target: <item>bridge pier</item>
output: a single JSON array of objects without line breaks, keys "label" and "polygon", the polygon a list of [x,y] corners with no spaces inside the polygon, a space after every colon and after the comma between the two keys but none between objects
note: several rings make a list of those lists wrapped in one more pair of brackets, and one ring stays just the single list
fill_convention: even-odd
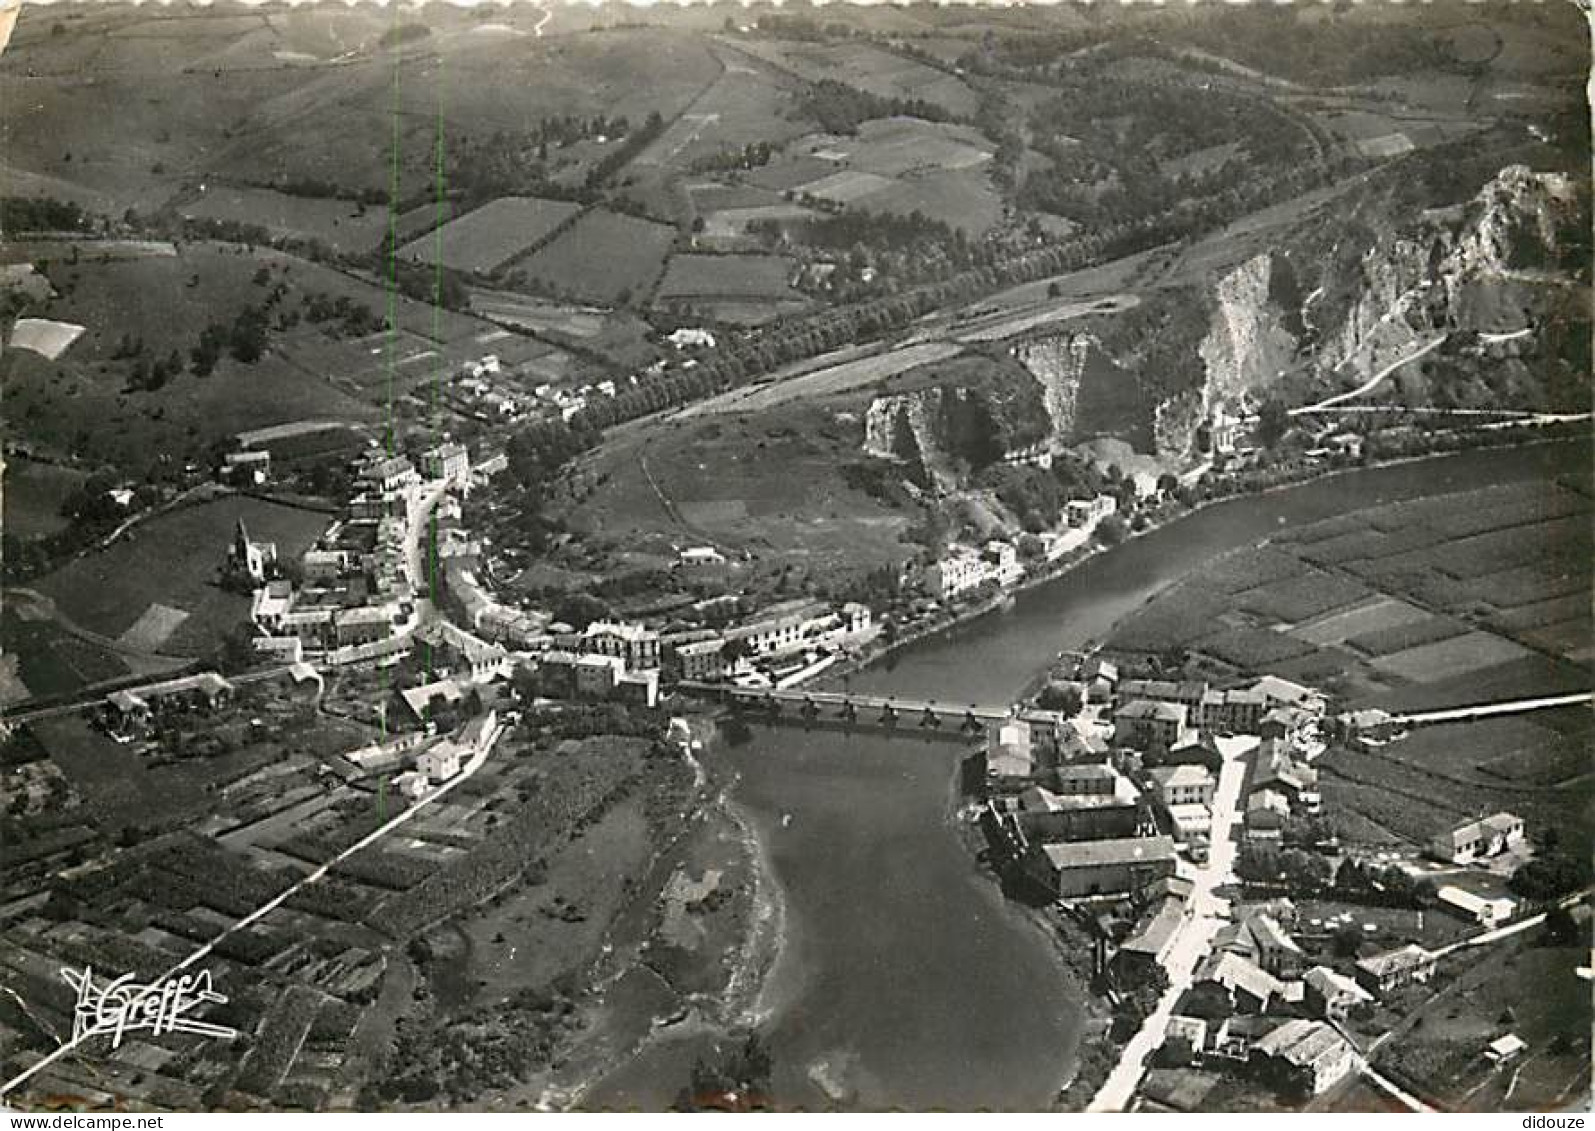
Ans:
[{"label": "bridge pier", "polygon": [[844,700],[839,711],[839,716],[848,723],[856,723],[857,719],[857,708],[851,700]]},{"label": "bridge pier", "polygon": [[942,724],[941,719],[932,706],[927,705],[920,720],[920,727],[940,728]]},{"label": "bridge pier", "polygon": [[800,709],[800,714],[807,720],[813,720],[821,713],[819,708],[811,697],[805,696]]},{"label": "bridge pier", "polygon": [[897,713],[892,704],[888,703],[883,706],[881,717],[881,722],[888,726],[895,726],[898,719]]}]

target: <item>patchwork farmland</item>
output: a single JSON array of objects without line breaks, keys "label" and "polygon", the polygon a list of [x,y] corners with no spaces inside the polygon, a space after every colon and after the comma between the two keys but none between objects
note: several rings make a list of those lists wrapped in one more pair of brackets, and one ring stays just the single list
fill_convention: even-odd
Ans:
[{"label": "patchwork farmland", "polygon": [[651,289],[677,236],[674,227],[601,209],[595,209],[581,215],[576,222],[526,260],[520,268],[544,286],[570,293],[581,300],[623,304],[627,299],[644,297]]},{"label": "patchwork farmland", "polygon": [[486,204],[405,245],[398,253],[403,257],[426,263],[439,263],[451,269],[482,274],[491,274],[529,250],[538,246],[581,211],[581,206],[573,202],[525,197],[504,197]]}]

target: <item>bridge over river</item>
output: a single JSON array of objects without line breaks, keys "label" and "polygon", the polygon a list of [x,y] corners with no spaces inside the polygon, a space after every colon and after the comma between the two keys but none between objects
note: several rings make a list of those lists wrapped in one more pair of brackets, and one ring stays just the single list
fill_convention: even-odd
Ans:
[{"label": "bridge over river", "polygon": [[790,717],[807,722],[834,721],[850,725],[895,727],[901,725],[968,734],[982,733],[989,724],[1011,718],[1017,709],[1010,705],[958,704],[925,699],[797,689],[744,688],[726,685],[684,681],[679,686],[685,692],[760,709],[772,717]]}]

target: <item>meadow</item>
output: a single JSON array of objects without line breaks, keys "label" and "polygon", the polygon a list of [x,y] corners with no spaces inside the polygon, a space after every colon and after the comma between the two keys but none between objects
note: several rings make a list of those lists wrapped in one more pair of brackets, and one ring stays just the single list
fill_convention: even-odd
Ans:
[{"label": "meadow", "polygon": [[504,197],[486,204],[405,245],[398,253],[403,257],[425,263],[441,263],[446,267],[467,272],[490,274],[542,242],[581,211],[581,206],[572,202],[524,197]]},{"label": "meadow", "polygon": [[210,184],[199,199],[180,208],[184,217],[228,221],[261,226],[274,235],[313,239],[346,254],[363,254],[377,248],[387,230],[389,219],[386,207],[364,206],[335,198],[294,195],[268,188],[243,185]]},{"label": "meadow", "polygon": [[673,227],[600,209],[586,212],[548,244],[536,251],[521,265],[530,277],[586,300],[611,304],[648,295],[677,236]]},{"label": "meadow", "polygon": [[4,508],[0,526],[7,533],[22,538],[40,537],[63,529],[69,521],[61,514],[61,506],[81,485],[87,477],[86,473],[74,468],[17,457],[5,459],[0,480],[0,498]]},{"label": "meadow", "polygon": [[254,539],[276,541],[280,557],[291,558],[303,553],[326,528],[328,516],[239,496],[186,507],[139,524],[109,547],[73,562],[40,580],[35,587],[53,599],[61,615],[82,628],[114,639],[134,628],[154,605],[187,614],[172,624],[169,638],[143,640],[147,650],[173,655],[200,655],[211,649],[248,617],[248,597],[220,589],[217,582],[231,544],[235,523],[242,518]]}]

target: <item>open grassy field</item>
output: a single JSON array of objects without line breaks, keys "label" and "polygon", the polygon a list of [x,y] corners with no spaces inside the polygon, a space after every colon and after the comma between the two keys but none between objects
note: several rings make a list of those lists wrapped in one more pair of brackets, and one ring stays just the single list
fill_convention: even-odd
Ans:
[{"label": "open grassy field", "polygon": [[[114,639],[142,624],[142,644],[149,650],[175,655],[196,655],[212,647],[248,615],[248,597],[221,590],[216,582],[230,545],[235,523],[242,517],[254,539],[277,541],[280,556],[287,558],[301,554],[327,526],[327,516],[242,497],[231,497],[178,510],[142,523],[104,550],[73,562],[43,579],[35,587],[55,601],[60,614],[83,629]],[[180,619],[159,613],[172,634],[157,640],[145,619],[156,606],[186,614]]]},{"label": "open grassy field", "polygon": [[857,426],[845,427],[820,408],[789,403],[757,417],[703,417],[645,436],[632,432],[612,437],[584,463],[583,479],[594,487],[564,518],[595,540],[623,539],[628,549],[674,555],[671,547],[689,540],[752,552],[760,568],[782,562],[827,578],[901,560],[909,549],[898,539],[908,520],[847,483],[841,469],[861,441]]},{"label": "open grassy field", "polygon": [[810,81],[832,80],[884,97],[924,99],[958,115],[972,115],[978,107],[978,95],[961,79],[928,65],[865,44],[827,44],[751,39],[735,41],[736,48]]},{"label": "open grassy field", "polygon": [[1381,672],[1417,683],[1435,682],[1467,674],[1522,658],[1530,653],[1522,646],[1487,632],[1473,631],[1447,639],[1421,645],[1385,655],[1373,661],[1373,666]]},{"label": "open grassy field", "polygon": [[[69,634],[47,620],[27,620],[8,608],[0,619],[0,632],[3,636],[5,651],[18,659],[15,674],[26,693],[17,698],[66,696],[84,687],[130,675],[129,668],[113,653]],[[8,685],[8,695],[18,689]]]},{"label": "open grassy field", "polygon": [[504,197],[486,204],[405,245],[399,252],[404,257],[426,263],[440,262],[447,267],[466,272],[490,273],[540,243],[581,210],[581,206],[572,202],[524,197]]},{"label": "open grassy field", "polygon": [[646,295],[653,285],[677,233],[672,227],[596,208],[580,216],[575,223],[525,261],[522,268],[533,278],[589,301],[616,302],[625,297]]},{"label": "open grassy field", "polygon": [[4,506],[0,524],[5,532],[23,538],[40,537],[64,528],[68,521],[60,512],[61,505],[87,478],[86,473],[73,468],[16,457],[5,459],[0,476],[0,505]]},{"label": "open grassy field", "polygon": [[802,295],[790,287],[788,281],[794,266],[793,261],[784,256],[678,254],[671,258],[657,295],[658,300],[713,298],[744,298],[803,299]]},{"label": "open grassy field", "polygon": [[1375,596],[1346,608],[1336,609],[1298,625],[1289,631],[1297,638],[1319,646],[1344,643],[1360,635],[1398,628],[1430,618],[1428,613],[1408,603],[1387,596]]},{"label": "open grassy field", "polygon": [[202,196],[181,208],[185,217],[232,221],[264,227],[274,235],[315,239],[336,250],[353,254],[367,253],[377,247],[387,229],[389,218],[386,208],[360,205],[336,198],[298,196],[262,187],[219,185],[207,185]]}]

